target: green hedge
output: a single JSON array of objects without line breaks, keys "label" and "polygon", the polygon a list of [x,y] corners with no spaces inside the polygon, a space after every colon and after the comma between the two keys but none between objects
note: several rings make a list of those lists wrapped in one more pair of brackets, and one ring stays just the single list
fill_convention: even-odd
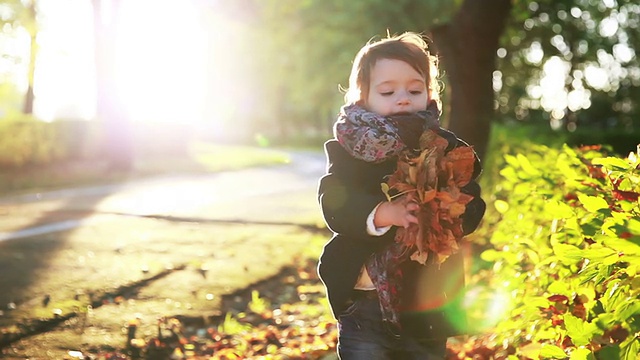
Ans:
[{"label": "green hedge", "polygon": [[28,116],[23,116],[17,119],[0,119],[0,168],[13,168],[27,166],[48,164],[54,162],[81,159],[90,159],[98,156],[101,141],[99,125],[93,122],[77,120],[63,120],[47,123]]}]

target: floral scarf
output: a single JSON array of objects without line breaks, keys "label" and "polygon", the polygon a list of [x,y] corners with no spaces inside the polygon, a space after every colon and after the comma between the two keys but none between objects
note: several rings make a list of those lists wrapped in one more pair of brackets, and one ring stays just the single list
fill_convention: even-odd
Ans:
[{"label": "floral scarf", "polygon": [[[334,134],[339,143],[355,158],[369,162],[378,163],[392,159],[400,154],[406,148],[415,149],[419,148],[419,139],[424,130],[438,128],[440,112],[436,102],[432,102],[425,111],[421,111],[413,115],[400,115],[385,117],[369,111],[356,104],[343,106],[334,127]],[[409,258],[411,252],[409,248],[401,242],[395,241],[382,251],[372,254],[365,265],[368,273],[376,288],[384,321],[388,322],[400,328],[399,315],[401,285],[403,276],[400,264]]]}]

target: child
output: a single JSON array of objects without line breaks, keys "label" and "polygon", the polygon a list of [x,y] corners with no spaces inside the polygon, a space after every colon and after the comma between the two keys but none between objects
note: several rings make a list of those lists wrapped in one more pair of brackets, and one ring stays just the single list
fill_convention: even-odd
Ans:
[{"label": "child", "polygon": [[[447,150],[467,145],[450,132],[438,127],[439,107],[436,59],[428,53],[426,42],[417,33],[407,33],[365,45],[356,56],[351,72],[346,100],[334,128],[335,139],[325,142],[328,163],[327,173],[320,181],[318,194],[324,218],[334,235],[326,245],[320,259],[319,274],[325,286],[333,315],[338,321],[339,335],[338,354],[341,359],[444,359],[447,336],[455,335],[455,328],[441,310],[451,298],[451,292],[464,283],[461,254],[453,255],[440,266],[430,261],[425,266],[413,261],[404,261],[395,274],[382,259],[388,258],[405,259],[402,247],[394,246],[396,229],[420,223],[416,213],[420,207],[412,196],[406,194],[388,202],[380,186],[395,171],[399,154],[404,150],[417,148],[420,135],[427,128],[435,129],[448,143]],[[484,213],[485,205],[480,196],[480,188],[474,180],[461,190],[474,197],[466,206],[462,225],[465,235],[475,230]],[[390,302],[401,301],[401,312],[398,320],[389,315]],[[477,159],[472,179],[481,173]]]}]

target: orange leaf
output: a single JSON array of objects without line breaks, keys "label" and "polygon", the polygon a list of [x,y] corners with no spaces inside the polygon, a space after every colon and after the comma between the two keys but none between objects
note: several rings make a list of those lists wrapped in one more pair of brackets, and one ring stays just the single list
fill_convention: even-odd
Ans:
[{"label": "orange leaf", "polygon": [[394,189],[401,193],[404,192],[411,191],[415,190],[415,187],[413,185],[405,183],[398,183],[393,186]]},{"label": "orange leaf", "polygon": [[426,203],[431,201],[434,199],[435,199],[437,191],[434,189],[430,189],[432,190],[427,190],[423,192],[422,201],[422,203]]},{"label": "orange leaf", "polygon": [[449,213],[451,217],[458,217],[462,215],[465,211],[466,210],[466,206],[462,204],[458,203],[453,203],[449,208]]}]

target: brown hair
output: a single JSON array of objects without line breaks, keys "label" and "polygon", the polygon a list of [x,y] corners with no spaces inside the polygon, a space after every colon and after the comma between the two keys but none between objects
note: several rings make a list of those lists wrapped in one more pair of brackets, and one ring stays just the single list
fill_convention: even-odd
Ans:
[{"label": "brown hair", "polygon": [[371,70],[378,60],[385,59],[401,60],[408,64],[424,77],[427,88],[427,94],[430,100],[437,101],[440,106],[439,90],[437,58],[429,53],[425,39],[421,35],[411,32],[407,32],[400,35],[385,38],[375,42],[370,42],[361,48],[355,57],[349,79],[349,87],[345,95],[345,103],[350,104],[362,102],[368,97],[369,91]]}]

